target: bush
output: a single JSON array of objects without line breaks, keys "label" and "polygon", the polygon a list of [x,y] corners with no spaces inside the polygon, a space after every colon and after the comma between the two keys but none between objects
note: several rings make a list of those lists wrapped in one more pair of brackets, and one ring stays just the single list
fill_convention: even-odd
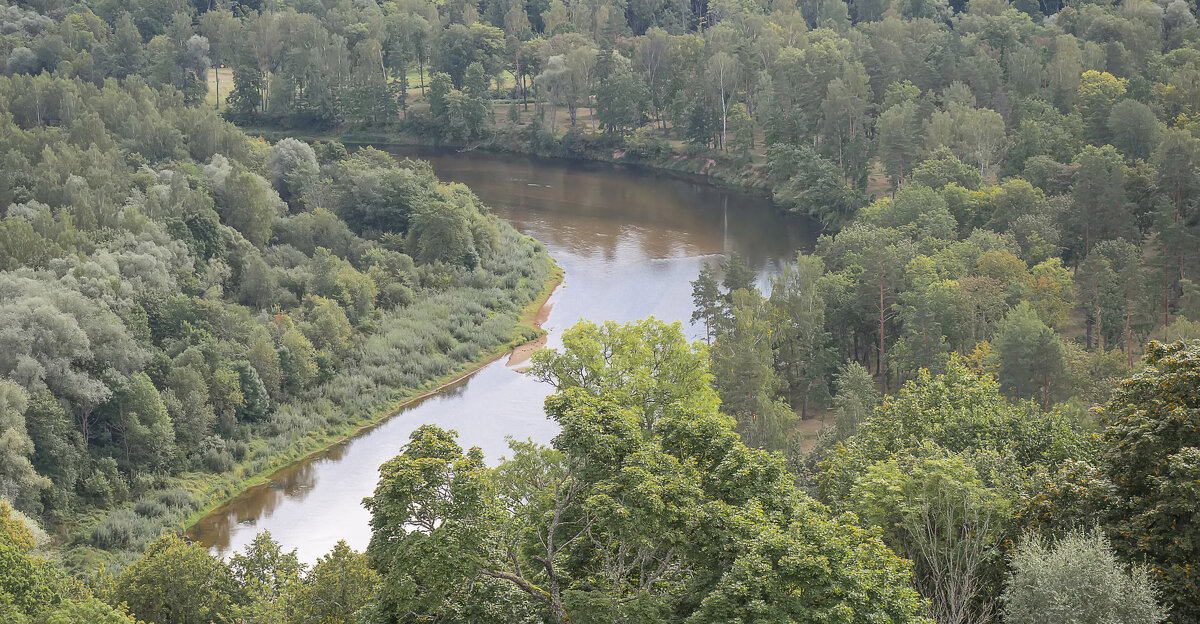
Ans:
[{"label": "bush", "polygon": [[211,472],[222,473],[232,469],[235,460],[230,448],[230,444],[218,436],[208,436],[202,442],[197,454],[203,466]]},{"label": "bush", "polygon": [[107,507],[113,502],[113,489],[107,477],[102,472],[95,472],[83,481],[83,489],[87,499],[91,503],[100,507]]},{"label": "bush", "polygon": [[91,543],[98,548],[109,550],[122,550],[141,551],[145,545],[159,534],[161,527],[157,522],[139,515],[130,509],[123,508],[112,511],[100,522],[93,526],[91,533]]},{"label": "bush", "polygon": [[201,458],[201,463],[208,471],[216,473],[223,473],[232,470],[234,463],[234,459],[232,455],[228,450],[215,448],[209,448],[204,451]]},{"label": "bush", "polygon": [[194,497],[186,490],[181,488],[171,488],[173,489],[163,490],[157,494],[157,500],[172,510],[185,510],[190,511],[196,508]]},{"label": "bush", "polygon": [[1010,579],[1003,595],[1005,622],[1009,624],[1156,624],[1165,620],[1165,612],[1158,604],[1145,567],[1137,566],[1128,571],[1119,563],[1107,539],[1097,531],[1086,534],[1075,532],[1060,540],[1051,547],[1039,539],[1027,535],[1012,557]]},{"label": "bush", "polygon": [[144,472],[138,471],[131,476],[130,490],[135,495],[140,495],[148,491],[154,486],[155,480],[153,476]]},{"label": "bush", "polygon": [[166,505],[159,501],[149,498],[141,498],[135,504],[134,510],[139,515],[148,518],[159,518],[167,515],[170,511]]}]

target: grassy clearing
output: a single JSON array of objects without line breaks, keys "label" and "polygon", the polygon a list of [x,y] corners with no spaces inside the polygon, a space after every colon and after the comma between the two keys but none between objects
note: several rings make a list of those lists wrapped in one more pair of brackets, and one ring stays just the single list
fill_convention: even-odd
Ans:
[{"label": "grassy clearing", "polygon": [[223,68],[211,69],[207,72],[207,84],[208,88],[205,101],[208,106],[220,109],[224,107],[229,94],[234,89],[233,72],[232,68],[224,67]]}]

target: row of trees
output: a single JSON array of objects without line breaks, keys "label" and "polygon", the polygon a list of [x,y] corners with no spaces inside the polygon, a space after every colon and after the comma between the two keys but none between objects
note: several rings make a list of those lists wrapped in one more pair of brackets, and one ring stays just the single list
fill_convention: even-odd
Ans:
[{"label": "row of trees", "polygon": [[[580,109],[588,111],[587,130],[623,136],[640,129],[748,155],[762,137],[766,144],[813,145],[843,184],[862,191],[877,158],[895,183],[905,180],[918,153],[945,145],[986,173],[1022,171],[1025,159],[1040,154],[1068,160],[1084,143],[1116,145],[1126,156],[1147,158],[1163,126],[1190,129],[1196,21],[1187,2],[1127,1],[1119,7],[1010,4],[998,0],[973,3],[829,2],[624,5],[601,2],[464,2],[310,3],[286,7],[196,7],[179,0],[153,8],[63,4],[42,12],[18,7],[7,8],[1,58],[12,75],[57,71],[99,83],[107,77],[146,76],[153,84],[176,87],[190,103],[204,100],[211,66],[232,67],[233,83],[224,86],[231,115],[241,120],[302,126],[396,126],[413,99],[428,100],[411,127],[461,141],[490,133],[492,98],[520,105],[514,119],[533,102],[553,119],[563,107],[574,128]],[[446,109],[437,101],[457,92],[463,101]],[[446,81],[430,101],[428,89],[444,74]],[[889,88],[908,81],[908,92],[889,95]]]}]

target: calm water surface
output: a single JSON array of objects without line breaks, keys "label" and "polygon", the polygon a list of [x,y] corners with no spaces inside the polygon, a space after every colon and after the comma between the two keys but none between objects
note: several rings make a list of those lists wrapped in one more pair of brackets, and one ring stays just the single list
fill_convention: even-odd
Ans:
[{"label": "calm water surface", "polygon": [[[716,262],[732,251],[743,255],[758,272],[761,285],[800,249],[810,249],[816,234],[809,223],[779,215],[765,199],[660,176],[640,170],[481,153],[453,153],[404,149],[395,153],[428,159],[442,180],[466,183],[494,212],[522,232],[540,240],[566,273],[562,287],[552,296],[546,322],[551,348],[560,344],[561,332],[581,319],[627,321],[653,316],[686,324],[691,312],[691,283],[706,262]],[[432,423],[459,431],[462,446],[480,446],[491,462],[506,454],[506,435],[549,443],[557,427],[543,416],[542,405],[551,388],[515,372],[503,358],[437,394],[408,407],[383,424],[315,458],[281,470],[267,485],[253,488],[204,519],[188,535],[223,555],[242,549],[260,531],[267,530],[288,549],[296,548],[302,560],[311,564],[341,539],[360,551],[369,543],[369,516],[360,501],[374,491],[380,465],[397,454],[416,425]],[[689,336],[700,337],[698,328],[688,327]]]}]

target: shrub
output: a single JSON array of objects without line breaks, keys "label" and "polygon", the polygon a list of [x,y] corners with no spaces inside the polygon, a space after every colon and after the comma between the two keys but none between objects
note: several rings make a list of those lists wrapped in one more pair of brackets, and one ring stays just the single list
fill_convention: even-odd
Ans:
[{"label": "shrub", "polygon": [[180,488],[171,488],[173,489],[163,490],[157,494],[157,500],[172,510],[191,510],[195,508],[195,501],[193,497],[187,490]]},{"label": "shrub", "polygon": [[167,515],[170,511],[166,505],[159,501],[149,498],[141,498],[135,504],[134,510],[139,515],[148,518],[159,518]]},{"label": "shrub", "polygon": [[112,511],[101,521],[93,526],[91,533],[91,542],[96,547],[109,550],[126,550],[139,551],[160,533],[160,525],[153,520],[140,516],[132,510],[125,508]]},{"label": "shrub", "polygon": [[1050,547],[1042,540],[1029,536],[1023,539],[1011,560],[1011,575],[1003,595],[1005,624],[1156,624],[1165,620],[1165,612],[1158,604],[1145,567],[1136,565],[1129,572],[1119,563],[1107,539],[1098,531],[1087,533],[1073,532]]}]

